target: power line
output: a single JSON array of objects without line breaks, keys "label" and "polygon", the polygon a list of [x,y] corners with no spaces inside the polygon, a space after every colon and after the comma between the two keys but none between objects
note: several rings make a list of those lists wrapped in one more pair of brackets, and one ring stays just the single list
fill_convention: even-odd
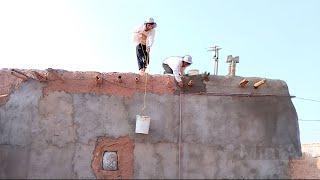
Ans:
[{"label": "power line", "polygon": [[309,99],[307,98],[296,97],[294,98],[304,100],[316,102],[320,102],[320,100]]},{"label": "power line", "polygon": [[[320,122],[320,119],[298,119],[298,121],[311,122]],[[319,102],[320,102],[319,100],[305,98],[297,97],[294,98],[304,100],[308,101]]]},{"label": "power line", "polygon": [[311,120],[299,119],[297,120],[300,121],[320,121],[320,120],[315,120],[317,119]]}]

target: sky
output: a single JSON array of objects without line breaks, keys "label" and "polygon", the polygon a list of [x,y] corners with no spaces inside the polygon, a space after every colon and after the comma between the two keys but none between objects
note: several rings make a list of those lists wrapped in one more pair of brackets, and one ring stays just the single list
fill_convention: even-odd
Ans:
[{"label": "sky", "polygon": [[[318,53],[320,49],[320,0],[169,0],[44,0],[0,0],[0,68],[43,69],[51,68],[62,69],[73,71],[128,72],[138,73],[138,68],[132,34],[133,30],[148,18],[153,17],[157,23],[155,42],[151,49],[149,70],[150,74],[161,74],[163,70],[161,65],[163,59],[169,56],[181,56],[189,54],[193,57],[193,64],[188,69],[198,69],[201,73],[205,71],[213,74],[214,64],[212,58],[212,52],[207,51],[210,46],[215,45],[221,46],[218,75],[227,75],[228,64],[225,62],[228,55],[239,56],[241,61],[237,66],[236,75],[246,77],[260,77],[270,79],[280,79],[287,83],[290,94],[297,97],[292,99],[298,115],[299,121],[301,143],[309,143],[320,142],[320,93],[320,59]],[[303,120],[319,120],[317,121],[301,121]]]}]

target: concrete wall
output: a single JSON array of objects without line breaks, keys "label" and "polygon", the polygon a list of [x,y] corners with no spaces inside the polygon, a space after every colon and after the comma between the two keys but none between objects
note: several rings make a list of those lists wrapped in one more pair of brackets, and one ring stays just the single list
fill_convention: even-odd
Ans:
[{"label": "concrete wall", "polygon": [[[243,78],[239,77],[230,78],[215,76],[211,76],[209,82],[197,81],[194,86],[184,90],[180,97],[178,89],[173,93],[147,93],[145,115],[151,116],[151,128],[148,135],[135,134],[135,115],[140,114],[143,103],[143,93],[138,91],[129,96],[88,92],[72,93],[67,90],[54,90],[44,93],[44,89],[51,84],[30,80],[23,82],[19,88],[13,91],[7,101],[0,106],[0,178],[96,178],[91,168],[92,154],[98,137],[103,136],[116,138],[128,135],[134,142],[134,178],[178,178],[180,173],[180,178],[286,178],[290,177],[288,170],[289,159],[301,156],[298,124],[296,111],[290,99],[287,86],[283,81],[275,80],[267,80],[266,84],[256,89],[252,88],[252,83],[260,78],[248,78],[250,82],[247,88],[238,88],[238,82]],[[180,119],[182,128],[181,139],[181,153],[179,159],[179,137]],[[197,84],[201,84],[202,95],[197,94]],[[170,78],[170,82],[174,82],[172,77],[165,77]],[[238,94],[248,94],[243,96]]]},{"label": "concrete wall", "polygon": [[294,179],[320,179],[320,143],[314,143],[310,144],[302,144],[302,157],[300,158],[295,159],[290,162],[291,177]]},{"label": "concrete wall", "polygon": [[320,143],[312,143],[310,144],[303,144],[302,147],[302,152],[304,152],[312,156],[313,157],[318,158],[316,157],[320,158]]}]

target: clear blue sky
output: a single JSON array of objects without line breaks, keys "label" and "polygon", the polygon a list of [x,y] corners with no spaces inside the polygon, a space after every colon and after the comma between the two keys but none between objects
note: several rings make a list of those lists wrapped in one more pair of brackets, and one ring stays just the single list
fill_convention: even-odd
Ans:
[{"label": "clear blue sky", "polygon": [[[194,64],[190,67],[197,69],[201,72],[208,71],[213,75],[213,68],[212,53],[206,49],[213,44],[217,44],[222,47],[219,69],[219,75],[226,75],[228,66],[225,62],[227,55],[241,56],[236,75],[250,77],[262,77],[283,80],[287,82],[291,95],[304,98],[320,100],[320,86],[319,82],[320,72],[320,59],[318,54],[320,47],[320,0],[169,0],[46,0],[0,0],[0,68],[10,68],[45,69],[49,67],[70,70],[113,72],[138,72],[135,55],[135,47],[132,41],[132,30],[148,17],[153,17],[158,25],[154,45],[151,51],[151,62],[149,71],[153,74],[158,74],[162,72],[161,61],[168,56],[189,54],[193,56]],[[300,119],[309,120],[320,120],[320,103],[298,99],[292,99]],[[320,142],[320,121],[300,121],[301,143]]]}]

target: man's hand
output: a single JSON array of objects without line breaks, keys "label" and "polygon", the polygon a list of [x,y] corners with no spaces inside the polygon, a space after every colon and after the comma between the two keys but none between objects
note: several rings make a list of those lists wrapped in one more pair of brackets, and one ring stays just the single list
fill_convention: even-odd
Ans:
[{"label": "man's hand", "polygon": [[181,87],[182,89],[183,85],[183,82],[181,81],[179,82],[178,83],[179,87]]},{"label": "man's hand", "polygon": [[150,47],[146,47],[146,52],[150,53],[148,52],[150,52]]}]

